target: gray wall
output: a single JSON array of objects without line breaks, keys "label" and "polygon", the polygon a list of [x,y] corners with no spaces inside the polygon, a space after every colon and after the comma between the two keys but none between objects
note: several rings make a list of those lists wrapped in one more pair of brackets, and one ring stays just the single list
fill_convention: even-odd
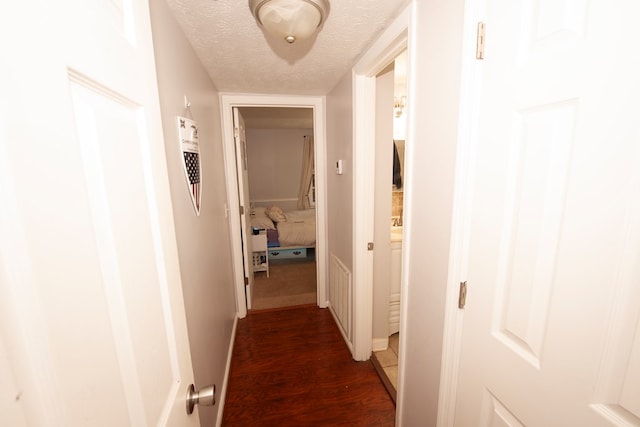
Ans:
[{"label": "gray wall", "polygon": [[410,103],[409,113],[410,129],[405,152],[405,249],[408,241],[408,257],[404,273],[408,284],[408,292],[403,294],[402,309],[405,313],[406,328],[401,334],[401,350],[406,358],[401,370],[399,418],[403,426],[436,425],[440,378],[445,299],[448,273],[459,108],[461,56],[464,9],[464,0],[414,0],[415,23],[410,41],[410,56],[414,62],[413,75],[408,96]]},{"label": "gray wall", "polygon": [[[192,360],[197,389],[214,382],[221,391],[236,310],[232,276],[229,234],[224,208],[226,200],[220,117],[217,91],[167,7],[164,0],[151,0],[150,5],[159,92],[171,192]],[[193,118],[198,122],[202,171],[202,199],[200,216],[195,215],[186,184],[177,136],[176,115],[184,115],[184,95],[190,99]],[[201,426],[215,426],[219,407],[218,403],[215,407],[199,407]]]},{"label": "gray wall", "polygon": [[[340,81],[332,91],[326,97],[327,112],[326,119],[327,163],[328,252],[336,255],[351,272],[353,269],[352,237],[353,231],[352,221],[353,213],[353,175],[352,171],[353,151],[353,106],[352,99],[353,87],[351,73],[350,71]],[[338,159],[343,159],[344,171],[342,175],[336,175],[335,170],[335,164]]]},{"label": "gray wall", "polygon": [[297,200],[299,190],[302,166],[302,155],[305,135],[313,135],[313,129],[246,129],[247,145],[247,154],[250,194],[251,200],[292,199]]}]

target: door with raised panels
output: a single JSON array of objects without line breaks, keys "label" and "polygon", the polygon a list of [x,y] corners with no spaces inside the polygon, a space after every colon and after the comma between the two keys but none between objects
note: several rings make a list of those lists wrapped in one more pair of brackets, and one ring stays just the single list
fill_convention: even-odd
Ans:
[{"label": "door with raised panels", "polygon": [[640,3],[620,0],[488,0],[485,5],[486,41],[484,60],[478,63],[483,89],[479,99],[477,139],[473,151],[467,275],[468,289],[464,319],[455,416],[456,426],[617,426],[640,425],[640,153],[640,64],[638,53]]},{"label": "door with raised panels", "polygon": [[22,414],[26,425],[105,426],[199,426],[198,413],[187,417],[185,401],[188,386],[193,380],[165,156],[147,2],[122,0],[66,0],[54,2],[26,0],[4,3],[0,21],[1,72],[0,169],[0,334],[2,365],[10,368],[13,380],[2,386],[3,403]]}]

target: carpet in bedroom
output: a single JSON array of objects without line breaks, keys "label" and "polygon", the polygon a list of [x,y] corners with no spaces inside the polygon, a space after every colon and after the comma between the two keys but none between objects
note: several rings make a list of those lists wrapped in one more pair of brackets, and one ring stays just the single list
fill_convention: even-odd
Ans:
[{"label": "carpet in bedroom", "polygon": [[316,265],[315,261],[307,261],[305,262],[279,263],[269,263],[270,276],[268,279],[265,272],[256,273],[254,277],[254,291],[252,309],[256,310],[291,306],[316,303]]}]

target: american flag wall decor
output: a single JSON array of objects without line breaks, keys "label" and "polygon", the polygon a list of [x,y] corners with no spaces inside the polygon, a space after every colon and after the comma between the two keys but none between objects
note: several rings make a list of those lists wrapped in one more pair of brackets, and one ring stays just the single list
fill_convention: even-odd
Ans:
[{"label": "american flag wall decor", "polygon": [[178,133],[183,161],[183,165],[187,184],[189,192],[196,214],[199,215],[201,200],[201,165],[199,153],[199,144],[197,123],[189,118],[177,116]]}]

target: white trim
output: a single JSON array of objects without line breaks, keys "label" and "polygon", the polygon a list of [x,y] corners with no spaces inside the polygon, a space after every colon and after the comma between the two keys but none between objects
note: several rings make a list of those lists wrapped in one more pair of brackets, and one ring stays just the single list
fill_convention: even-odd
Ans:
[{"label": "white trim", "polygon": [[452,212],[451,242],[443,335],[442,360],[438,406],[437,427],[454,426],[455,411],[464,316],[464,310],[458,309],[459,282],[465,281],[467,276],[468,254],[470,235],[470,213],[472,206],[476,148],[474,137],[477,133],[482,71],[482,61],[477,61],[474,54],[476,46],[476,23],[482,21],[481,16],[482,5],[475,1],[466,1],[465,8],[460,95],[459,97],[460,109],[454,185],[454,196]]},{"label": "white trim", "polygon": [[354,299],[353,308],[353,356],[355,360],[369,360],[372,349],[373,281],[373,252],[367,249],[368,242],[374,242],[374,222],[373,214],[374,196],[375,152],[370,145],[375,136],[375,77],[354,74],[353,80],[355,110],[354,115],[353,178],[353,284]]},{"label": "white trim", "polygon": [[234,347],[237,328],[239,318],[236,314],[233,325],[230,339],[225,371],[223,381],[222,387],[220,391],[219,397],[216,397],[216,401],[215,403],[218,407],[216,419],[216,427],[221,427],[223,418],[225,402],[226,402],[226,396],[228,387],[230,370]]},{"label": "white trim", "polygon": [[385,338],[374,338],[372,341],[372,351],[374,352],[387,350],[389,346],[389,338],[387,337]]},{"label": "white trim", "polygon": [[233,118],[232,111],[233,107],[280,107],[313,108],[313,118],[315,150],[316,176],[316,254],[317,282],[317,306],[324,308],[328,306],[327,289],[327,263],[326,244],[327,240],[326,213],[326,181],[325,98],[318,96],[271,95],[259,94],[243,94],[221,93],[220,98],[223,144],[226,184],[231,242],[234,281],[236,292],[236,306],[238,317],[243,318],[247,315],[242,255],[241,230],[239,215],[239,202],[233,131]]},{"label": "white trim", "polygon": [[[413,150],[414,139],[413,134],[414,130],[412,125],[415,119],[415,111],[411,106],[411,99],[415,94],[414,88],[417,77],[415,70],[416,65],[414,59],[418,55],[414,48],[417,44],[415,39],[416,17],[416,2],[412,1],[407,27],[407,89],[408,105],[406,122],[405,159],[404,185],[406,190],[413,188],[412,177],[412,161],[407,161]],[[412,209],[414,192],[404,190],[404,215],[403,222],[402,259],[400,293],[400,303],[406,307],[402,302],[408,300],[408,275],[409,267],[408,262],[411,251]],[[404,412],[404,387],[405,365],[407,357],[407,340],[400,338],[398,352],[398,369],[396,403],[396,413],[395,422],[398,427],[403,426],[401,417]],[[400,311],[399,335],[407,338],[408,318],[408,312],[405,308]]]},{"label": "white trim", "polygon": [[230,231],[233,274],[236,293],[236,312],[241,319],[247,315],[243,265],[241,234],[241,226],[239,212],[240,201],[239,200],[237,174],[235,155],[233,121],[233,113],[232,108],[221,108],[221,119],[223,138],[223,145],[227,198],[227,210]]},{"label": "white trim", "polygon": [[373,214],[375,159],[370,144],[374,139],[375,111],[375,75],[391,62],[407,47],[407,32],[410,15],[410,8],[408,5],[361,58],[353,69],[354,134],[353,159],[353,290],[354,294],[353,315],[354,322],[353,337],[353,356],[355,360],[369,360],[372,350],[373,283],[373,252],[366,249],[368,242],[373,242]]}]

